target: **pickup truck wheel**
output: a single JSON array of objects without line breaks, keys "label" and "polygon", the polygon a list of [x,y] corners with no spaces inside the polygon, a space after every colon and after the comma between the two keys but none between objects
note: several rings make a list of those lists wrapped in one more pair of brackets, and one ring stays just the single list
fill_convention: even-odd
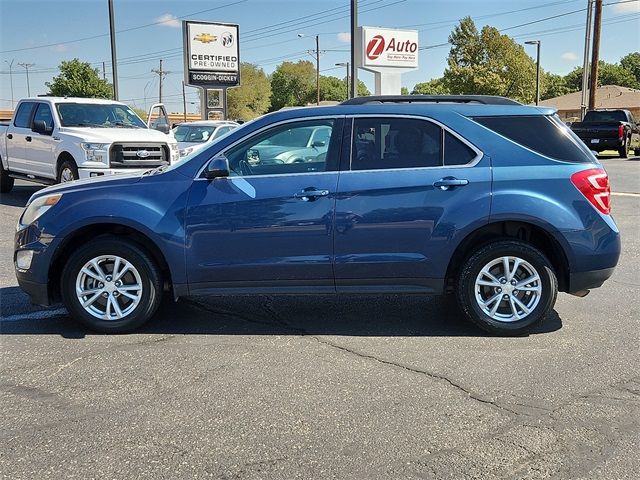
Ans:
[{"label": "pickup truck wheel", "polygon": [[162,295],[162,280],[158,267],[148,254],[134,243],[109,237],[104,237],[90,242],[72,254],[62,272],[61,286],[63,302],[72,316],[93,330],[104,333],[123,333],[135,329],[150,319],[158,308]]},{"label": "pickup truck wheel", "polygon": [[628,158],[629,154],[630,144],[630,140],[626,140],[624,145],[618,150],[619,156],[622,158]]},{"label": "pickup truck wheel", "polygon": [[640,148],[636,148],[635,150],[634,148],[634,155],[636,156],[640,156]]},{"label": "pickup truck wheel", "polygon": [[459,275],[457,293],[460,305],[468,318],[481,328],[492,333],[509,336],[525,333],[540,325],[554,306],[557,295],[557,279],[551,264],[541,252],[530,245],[519,241],[505,240],[495,242],[482,247],[469,257]]},{"label": "pickup truck wheel", "polygon": [[11,191],[14,185],[14,178],[10,177],[8,173],[4,168],[0,159],[0,193],[7,193]]},{"label": "pickup truck wheel", "polygon": [[74,162],[70,160],[66,160],[60,165],[57,179],[58,183],[64,183],[76,180],[79,178],[78,169]]}]

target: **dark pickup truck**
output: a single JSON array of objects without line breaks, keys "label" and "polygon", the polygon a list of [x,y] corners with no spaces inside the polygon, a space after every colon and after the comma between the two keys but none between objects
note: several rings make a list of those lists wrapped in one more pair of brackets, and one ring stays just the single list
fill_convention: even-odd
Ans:
[{"label": "dark pickup truck", "polygon": [[577,122],[571,125],[571,128],[592,151],[599,152],[607,150],[617,150],[621,158],[627,158],[630,150],[634,150],[635,155],[640,155],[640,133],[638,125],[630,111],[621,109],[614,110],[592,110],[587,112],[582,122]]}]

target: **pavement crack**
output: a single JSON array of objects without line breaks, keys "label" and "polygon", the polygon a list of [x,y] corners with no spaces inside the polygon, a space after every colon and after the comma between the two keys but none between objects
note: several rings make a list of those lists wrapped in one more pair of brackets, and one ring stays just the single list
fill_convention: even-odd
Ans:
[{"label": "pavement crack", "polygon": [[59,367],[58,370],[51,374],[47,376],[47,379],[49,379],[63,371],[65,369],[69,367],[79,361],[87,357],[83,356],[76,358],[65,364]]},{"label": "pavement crack", "polygon": [[475,393],[469,389],[443,375],[431,372],[400,363],[380,358],[370,354],[366,354],[358,351],[323,339],[317,336],[310,335],[309,337],[324,345],[328,346],[359,357],[364,359],[368,359],[385,365],[403,369],[410,372],[426,376],[435,380],[443,381],[477,402],[490,405],[500,410],[511,413],[513,415],[518,416],[523,415],[522,412],[518,412],[500,404],[495,401],[485,398]]}]

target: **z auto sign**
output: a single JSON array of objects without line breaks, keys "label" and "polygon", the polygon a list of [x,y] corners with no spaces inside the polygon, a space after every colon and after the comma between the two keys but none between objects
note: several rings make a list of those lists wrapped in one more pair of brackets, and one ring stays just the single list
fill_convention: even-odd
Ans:
[{"label": "z auto sign", "polygon": [[185,65],[185,84],[198,86],[223,87],[236,86],[240,84],[239,68],[240,64],[239,56],[238,25],[232,24],[211,23],[184,21],[183,26]]},{"label": "z auto sign", "polygon": [[362,27],[363,52],[362,65],[364,68],[371,67],[392,67],[414,69],[418,67],[418,32],[411,30],[402,30],[388,29],[373,27]]}]

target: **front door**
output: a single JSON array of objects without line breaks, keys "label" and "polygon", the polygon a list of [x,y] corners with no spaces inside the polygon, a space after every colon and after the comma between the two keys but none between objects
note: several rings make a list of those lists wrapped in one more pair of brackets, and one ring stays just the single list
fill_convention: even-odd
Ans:
[{"label": "front door", "polygon": [[403,117],[363,117],[354,119],[350,158],[343,162],[336,205],[335,264],[336,286],[338,291],[371,291],[426,292],[438,290],[449,260],[448,247],[458,229],[489,215],[490,168],[489,159],[455,135],[429,120]]},{"label": "front door", "polygon": [[[333,245],[332,225],[337,184],[342,118],[324,118],[284,123],[256,134],[224,151],[231,168],[231,176],[210,181],[200,178],[195,180],[189,194],[186,224],[186,260],[191,294],[213,289],[242,292],[268,292],[335,291],[332,263]],[[331,128],[329,144],[320,150],[308,147],[308,141],[319,126]]]},{"label": "front door", "polygon": [[32,123],[38,120],[44,121],[49,131],[48,135],[35,132],[31,133],[32,141],[25,159],[25,163],[29,171],[36,175],[41,177],[52,178],[56,178],[56,163],[54,155],[56,140],[52,137],[53,129],[53,119],[51,110],[49,105],[45,103],[38,103],[34,114]]}]

